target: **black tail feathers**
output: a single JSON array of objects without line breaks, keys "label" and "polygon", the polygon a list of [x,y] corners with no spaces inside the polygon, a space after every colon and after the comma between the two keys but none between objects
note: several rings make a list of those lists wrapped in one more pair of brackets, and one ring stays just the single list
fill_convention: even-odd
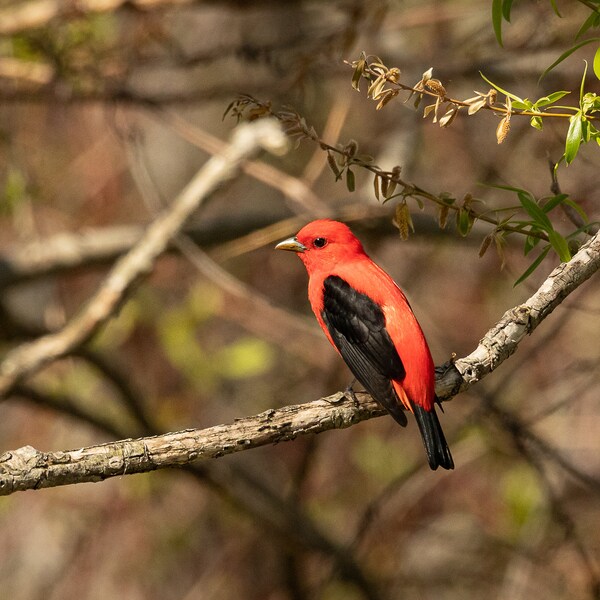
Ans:
[{"label": "black tail feathers", "polygon": [[423,441],[427,455],[430,468],[435,471],[439,466],[445,469],[449,470],[454,468],[454,463],[442,429],[434,407],[429,411],[411,402],[413,410]]}]

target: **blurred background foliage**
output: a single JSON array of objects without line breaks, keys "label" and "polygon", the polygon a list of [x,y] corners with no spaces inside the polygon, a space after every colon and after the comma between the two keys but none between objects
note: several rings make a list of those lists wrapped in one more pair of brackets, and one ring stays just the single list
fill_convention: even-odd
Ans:
[{"label": "blurred background foliage", "polygon": [[[497,145],[495,115],[458,116],[449,128],[435,127],[408,103],[394,102],[376,113],[372,101],[352,89],[349,62],[365,51],[401,69],[403,80],[416,83],[431,65],[452,97],[467,98],[486,87],[478,72],[522,97],[537,98],[553,90],[573,90],[575,104],[584,60],[592,60],[594,46],[581,47],[537,84],[540,73],[568,48],[596,2],[560,2],[560,19],[549,2],[515,3],[499,48],[491,22],[491,4],[472,0],[395,2],[381,0],[216,2],[183,0],[68,2],[0,2],[1,341],[3,350],[63,325],[98,287],[116,248],[170,202],[236,124],[222,114],[239,93],[248,93],[279,110],[295,110],[330,145],[353,140],[385,170],[401,164],[403,178],[435,194],[477,197],[479,211],[495,211],[515,203],[508,193],[481,183],[526,188],[537,198],[550,195],[549,159],[558,160],[564,151],[565,123],[552,122],[535,132],[526,119],[514,119],[507,140]],[[599,598],[600,513],[599,298],[596,279],[574,293],[496,373],[446,405],[442,420],[458,467],[451,473],[429,472],[415,426],[402,430],[386,417],[344,430],[230,456],[192,468],[9,496],[0,502],[0,590],[8,599],[243,599],[540,598]],[[304,140],[284,158],[258,160],[218,192],[189,225],[188,236],[199,245],[164,256],[107,328],[86,348],[40,372],[1,404],[0,435],[2,451],[29,444],[43,450],[69,449],[113,439],[216,424],[286,404],[306,402],[344,388],[350,376],[317,329],[307,306],[305,270],[296,258],[272,251],[273,244],[316,216],[330,215],[350,221],[372,255],[404,286],[427,335],[437,364],[468,353],[503,312],[528,297],[558,260],[551,255],[523,285],[512,286],[532,260],[522,255],[522,240],[509,238],[502,244],[503,256],[477,253],[491,226],[477,220],[467,238],[439,228],[437,207],[408,202],[416,232],[403,242],[392,224],[395,206],[375,199],[371,174],[356,169],[354,193],[334,177],[318,144]],[[560,187],[598,220],[598,150],[583,145],[574,164],[559,170]],[[75,264],[66,264],[54,250],[79,240]],[[32,275],[16,268],[34,261],[43,265]],[[553,226],[566,233],[573,226],[561,215]],[[104,255],[89,250],[102,234]]]}]

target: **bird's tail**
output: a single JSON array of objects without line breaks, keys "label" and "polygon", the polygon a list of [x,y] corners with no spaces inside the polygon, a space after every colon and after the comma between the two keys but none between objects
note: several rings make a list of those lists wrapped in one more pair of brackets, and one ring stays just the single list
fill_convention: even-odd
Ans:
[{"label": "bird's tail", "polygon": [[454,468],[454,463],[436,412],[434,406],[429,412],[422,407],[411,402],[413,410],[423,441],[427,455],[430,468],[435,471],[439,466],[449,470]]}]

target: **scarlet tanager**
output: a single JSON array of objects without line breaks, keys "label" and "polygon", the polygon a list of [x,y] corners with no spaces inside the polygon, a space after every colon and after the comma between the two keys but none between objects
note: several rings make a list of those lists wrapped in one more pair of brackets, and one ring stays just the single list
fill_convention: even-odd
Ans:
[{"label": "scarlet tanager", "polygon": [[424,334],[404,294],[391,277],[369,258],[360,242],[344,223],[324,219],[311,222],[299,231],[297,235],[278,244],[275,249],[295,251],[303,262],[309,275],[308,296],[313,311],[326,336],[342,357],[353,374],[375,400],[381,404],[402,427],[408,425],[404,409],[414,414],[422,437],[430,468],[454,469],[454,463],[435,410],[434,365]]}]

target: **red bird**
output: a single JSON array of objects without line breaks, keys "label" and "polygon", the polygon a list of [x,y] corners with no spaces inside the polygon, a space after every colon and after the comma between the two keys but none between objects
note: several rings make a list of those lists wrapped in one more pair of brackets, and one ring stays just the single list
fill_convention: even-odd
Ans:
[{"label": "red bird", "polygon": [[454,463],[435,410],[434,364],[422,330],[404,294],[391,277],[369,258],[359,241],[345,224],[330,220],[315,220],[302,228],[297,235],[278,244],[275,248],[297,252],[309,274],[308,296],[312,309],[326,336],[342,357],[356,378],[365,388],[392,416],[402,426],[406,426],[407,420],[404,409],[413,413],[419,427],[431,469],[454,469]]}]

